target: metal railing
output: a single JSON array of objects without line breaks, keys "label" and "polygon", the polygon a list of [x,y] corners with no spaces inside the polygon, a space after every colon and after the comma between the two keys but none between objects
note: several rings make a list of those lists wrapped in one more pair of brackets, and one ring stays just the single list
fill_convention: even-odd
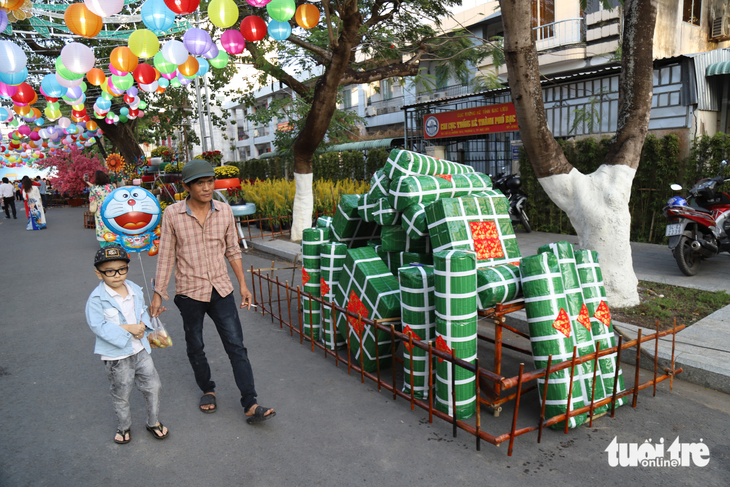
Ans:
[{"label": "metal railing", "polygon": [[371,116],[380,115],[390,113],[399,112],[404,104],[404,96],[400,96],[384,100],[377,101],[371,103],[366,110],[366,115]]},{"label": "metal railing", "polygon": [[257,137],[264,137],[269,135],[270,131],[268,126],[256,126],[258,127],[254,127],[254,132],[253,136],[256,138]]},{"label": "metal railing", "polygon": [[579,43],[583,41],[583,18],[573,18],[559,21],[533,28],[533,36],[535,39],[537,51]]}]

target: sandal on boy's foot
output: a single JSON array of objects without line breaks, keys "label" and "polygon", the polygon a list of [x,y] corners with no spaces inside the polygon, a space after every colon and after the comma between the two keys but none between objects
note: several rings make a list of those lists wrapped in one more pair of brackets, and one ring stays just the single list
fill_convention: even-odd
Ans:
[{"label": "sandal on boy's foot", "polygon": [[[272,408],[268,408],[260,406],[257,406],[252,416],[246,415],[247,417],[246,422],[249,424],[253,424],[268,420],[276,415],[276,412]],[[270,414],[265,414],[268,410],[272,410]]]},{"label": "sandal on boy's foot", "polygon": [[[216,401],[216,396],[212,393],[206,393],[201,397],[199,405],[200,410],[204,413],[213,413],[217,410]],[[201,406],[206,405],[213,405],[213,407],[206,409]]]},{"label": "sandal on boy's foot", "polygon": [[146,426],[146,428],[152,435],[155,439],[162,440],[169,436],[169,430],[163,435],[163,431],[164,427],[163,424],[158,422],[157,426]]},{"label": "sandal on boy's foot", "polygon": [[[120,444],[126,444],[130,442],[131,438],[130,429],[123,430],[123,431],[118,429],[115,434],[114,441],[115,443]],[[121,436],[123,440],[117,440],[116,437],[117,435]]]}]

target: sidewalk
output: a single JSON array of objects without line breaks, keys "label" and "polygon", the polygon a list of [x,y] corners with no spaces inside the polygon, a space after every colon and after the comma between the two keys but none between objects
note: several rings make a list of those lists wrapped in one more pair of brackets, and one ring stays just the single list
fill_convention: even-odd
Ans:
[{"label": "sidewalk", "polygon": [[[730,305],[697,322],[677,334],[675,346],[675,367],[684,369],[679,378],[698,385],[730,394]],[[682,274],[667,246],[654,244],[632,243],[634,269],[639,280],[663,283],[708,291],[721,291],[730,292],[730,258],[724,254],[703,263],[696,276],[689,277]],[[535,254],[540,246],[553,242],[565,240],[577,246],[579,240],[576,236],[537,232],[527,233],[517,228],[517,240],[523,256]],[[258,250],[266,252],[291,262],[300,251],[300,245],[281,239],[259,238],[249,242]],[[665,338],[660,341],[658,357],[661,365],[670,366],[672,338]],[[524,310],[509,315],[508,323],[526,332],[527,326]],[[614,321],[614,326],[629,337],[634,338],[638,335],[638,327],[632,325]],[[644,355],[643,367],[653,369],[653,362]],[[622,358],[627,363],[633,364],[636,357],[625,354]],[[653,345],[643,347],[653,358],[654,351]],[[644,329],[643,336],[652,332]]]}]

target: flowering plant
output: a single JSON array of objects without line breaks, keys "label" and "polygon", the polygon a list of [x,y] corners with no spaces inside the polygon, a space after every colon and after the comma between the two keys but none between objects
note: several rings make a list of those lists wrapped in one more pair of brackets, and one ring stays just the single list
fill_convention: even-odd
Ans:
[{"label": "flowering plant", "polygon": [[215,166],[214,169],[216,179],[220,179],[237,178],[239,175],[239,169],[235,166]]},{"label": "flowering plant", "polygon": [[199,156],[194,157],[206,160],[215,166],[220,164],[222,160],[222,155],[221,151],[216,150],[214,151],[208,151],[204,152]]},{"label": "flowering plant", "polygon": [[243,199],[244,194],[240,187],[231,187],[226,190],[226,194],[228,202],[232,205],[235,204],[245,204],[244,197]]}]

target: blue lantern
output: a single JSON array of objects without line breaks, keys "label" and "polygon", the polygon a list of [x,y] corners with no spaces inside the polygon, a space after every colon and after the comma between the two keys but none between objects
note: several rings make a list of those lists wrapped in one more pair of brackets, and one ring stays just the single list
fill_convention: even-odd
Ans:
[{"label": "blue lantern", "polygon": [[0,82],[10,85],[18,85],[27,80],[28,74],[27,68],[23,68],[22,70],[16,73],[8,73],[0,72]]},{"label": "blue lantern", "polygon": [[280,22],[275,20],[271,20],[268,25],[268,34],[274,39],[278,41],[282,41],[287,39],[291,34],[291,27],[288,22]]},{"label": "blue lantern", "polygon": [[68,88],[62,86],[57,80],[55,74],[48,74],[43,77],[41,84],[41,87],[46,96],[53,98],[60,98],[64,96],[67,92]]},{"label": "blue lantern", "polygon": [[41,127],[43,126],[45,122],[43,118],[40,118],[36,119],[35,122],[34,122],[36,126]]},{"label": "blue lantern", "polygon": [[196,60],[198,61],[199,65],[199,69],[197,73],[195,74],[198,76],[203,76],[208,73],[210,69],[210,65],[209,63],[205,58],[201,57],[197,57]]},{"label": "blue lantern", "polygon": [[111,101],[105,99],[101,97],[98,97],[95,103],[96,107],[97,106],[102,110],[109,110],[111,107]]},{"label": "blue lantern", "polygon": [[161,77],[156,81],[158,82],[158,86],[162,88],[166,88],[169,86],[170,82],[165,78]]},{"label": "blue lantern", "polygon": [[145,26],[154,33],[158,35],[171,28],[175,20],[175,13],[169,9],[163,0],[147,0],[141,7],[141,14],[142,20]]}]

